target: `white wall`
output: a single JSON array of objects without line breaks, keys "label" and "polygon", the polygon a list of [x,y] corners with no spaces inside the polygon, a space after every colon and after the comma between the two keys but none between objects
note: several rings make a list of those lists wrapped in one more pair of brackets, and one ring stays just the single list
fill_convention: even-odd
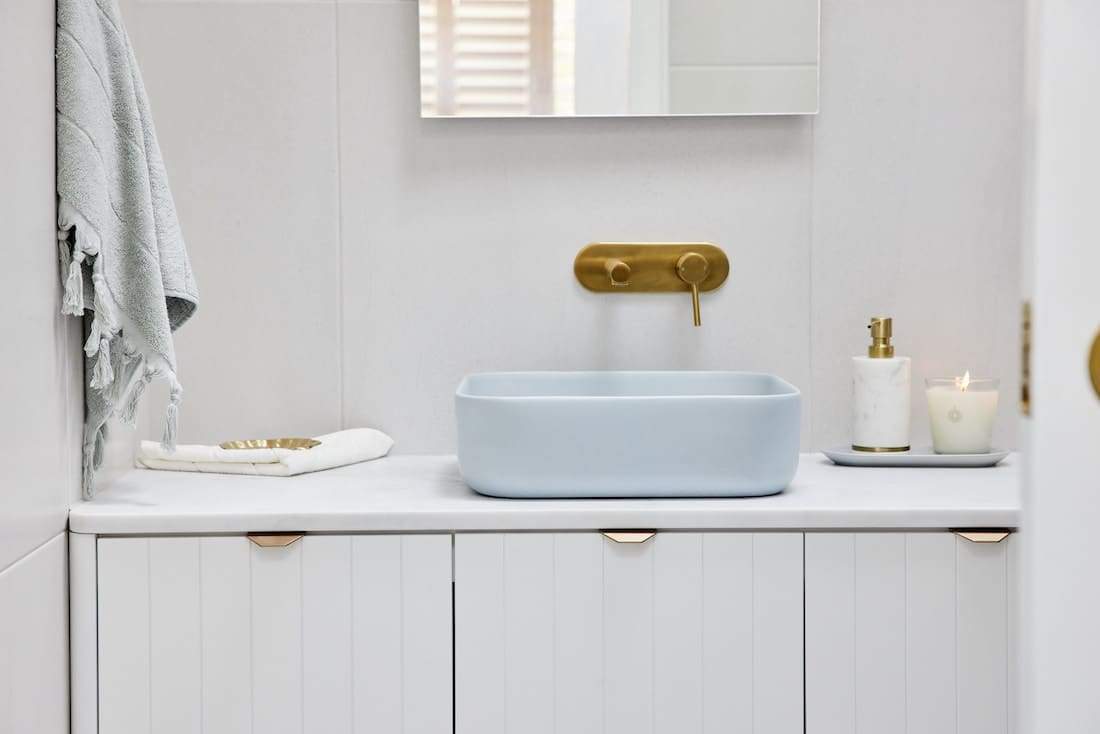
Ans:
[{"label": "white wall", "polygon": [[[453,452],[452,390],[464,373],[488,369],[732,368],[775,371],[804,389],[804,448],[848,441],[849,356],[865,350],[867,317],[893,314],[899,351],[914,356],[914,443],[928,442],[920,379],[972,370],[1002,377],[1004,402],[995,442],[1012,446],[1017,362],[1022,0],[973,0],[960,6],[902,1],[825,3],[822,9],[821,115],[814,117],[586,120],[422,120],[418,118],[417,13],[413,0],[366,2],[127,1],[125,13],[141,61],[203,299],[197,316],[179,332],[177,344],[186,397],[180,425],[183,441],[316,433],[344,425],[376,425],[394,434],[401,452]],[[594,240],[714,240],[730,254],[733,275],[721,291],[703,296],[703,328],[692,329],[687,296],[599,296],[576,284],[570,268],[577,249]]]},{"label": "white wall", "polygon": [[0,650],[4,656],[0,669],[0,731],[13,734],[69,734],[68,669],[68,625],[66,537],[62,532],[0,573]]},{"label": "white wall", "polygon": [[1095,522],[1100,506],[1095,458],[1100,439],[1100,401],[1089,380],[1088,355],[1100,328],[1100,245],[1100,226],[1096,211],[1096,176],[1100,161],[1100,143],[1096,136],[1100,104],[1094,88],[1100,73],[1100,51],[1094,35],[1100,21],[1100,6],[1084,0],[1040,0],[1032,3],[1030,63],[1028,207],[1024,288],[1032,303],[1031,417],[1023,422],[1027,461],[1024,490],[1023,583],[1019,598],[1022,629],[1021,732],[1083,734],[1097,731],[1100,720],[1100,701],[1095,694],[1100,682],[1096,661],[1100,654],[1100,638],[1095,631],[1100,610],[1100,586],[1096,582]]},{"label": "white wall", "polygon": [[68,731],[66,570],[64,534],[68,504],[77,495],[79,484],[79,430],[82,407],[79,321],[60,315],[60,287],[55,217],[54,108],[54,3],[50,0],[23,0],[0,3],[0,190],[0,249],[4,257],[0,280],[4,306],[4,331],[0,358],[0,558],[0,731],[57,734]]}]

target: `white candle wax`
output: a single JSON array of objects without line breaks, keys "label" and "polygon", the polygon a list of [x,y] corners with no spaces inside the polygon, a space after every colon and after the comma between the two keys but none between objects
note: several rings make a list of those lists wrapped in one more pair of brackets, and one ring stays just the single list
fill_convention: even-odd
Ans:
[{"label": "white candle wax", "polygon": [[998,398],[997,381],[981,380],[971,381],[967,389],[960,388],[961,380],[929,380],[926,392],[934,451],[941,454],[985,453],[992,451],[992,433]]}]

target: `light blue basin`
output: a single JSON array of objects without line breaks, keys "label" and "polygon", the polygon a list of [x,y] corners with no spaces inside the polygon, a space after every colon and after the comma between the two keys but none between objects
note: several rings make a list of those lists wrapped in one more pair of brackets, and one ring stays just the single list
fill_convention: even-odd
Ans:
[{"label": "light blue basin", "polygon": [[607,372],[527,372],[474,374],[463,379],[456,392],[459,465],[464,482],[481,494],[511,498],[744,496],[775,494],[788,486],[796,471],[799,450],[800,390],[779,378],[768,374],[737,372]]}]

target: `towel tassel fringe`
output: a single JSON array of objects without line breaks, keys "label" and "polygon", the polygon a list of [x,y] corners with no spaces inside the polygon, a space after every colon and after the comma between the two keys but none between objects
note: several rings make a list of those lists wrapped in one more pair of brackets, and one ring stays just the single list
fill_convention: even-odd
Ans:
[{"label": "towel tassel fringe", "polygon": [[83,477],[82,486],[84,498],[89,500],[93,498],[94,492],[94,442],[83,447]]},{"label": "towel tassel fringe", "polygon": [[164,449],[168,451],[175,451],[176,447],[177,426],[178,420],[178,407],[182,397],[182,388],[173,376],[171,379],[170,398],[167,410],[165,430],[161,444]]},{"label": "towel tassel fringe", "polygon": [[135,424],[136,413],[146,388],[153,378],[154,374],[153,370],[147,367],[141,377],[135,381],[128,396],[123,410],[121,414],[121,419],[126,423],[131,426]]},{"label": "towel tassel fringe", "polygon": [[104,266],[102,257],[97,256],[93,262],[92,277],[93,286],[94,308],[96,312],[96,319],[102,321],[102,330],[112,336],[119,331],[117,320],[112,300],[109,296],[109,291],[103,270]]},{"label": "towel tassel fringe", "polygon": [[93,371],[93,376],[90,382],[90,387],[102,391],[106,390],[114,380],[114,372],[111,362],[110,341],[106,336],[102,336],[99,342],[97,359]]},{"label": "towel tassel fringe", "polygon": [[68,274],[64,286],[64,294],[62,308],[62,313],[66,315],[81,316],[84,310],[83,278],[81,265],[84,259],[84,254],[75,248],[69,260]]}]

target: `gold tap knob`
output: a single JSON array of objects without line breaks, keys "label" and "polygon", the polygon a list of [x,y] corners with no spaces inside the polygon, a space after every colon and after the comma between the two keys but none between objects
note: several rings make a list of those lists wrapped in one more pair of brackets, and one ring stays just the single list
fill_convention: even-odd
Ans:
[{"label": "gold tap knob", "polygon": [[705,280],[709,270],[709,263],[703,255],[695,252],[689,252],[682,255],[677,261],[676,270],[680,279],[691,287],[694,322],[695,327],[701,326],[699,296],[699,284]]},{"label": "gold tap knob", "polygon": [[605,268],[610,278],[612,285],[616,287],[625,287],[630,285],[631,268],[626,263],[619,259],[614,258],[610,258],[605,261]]}]

